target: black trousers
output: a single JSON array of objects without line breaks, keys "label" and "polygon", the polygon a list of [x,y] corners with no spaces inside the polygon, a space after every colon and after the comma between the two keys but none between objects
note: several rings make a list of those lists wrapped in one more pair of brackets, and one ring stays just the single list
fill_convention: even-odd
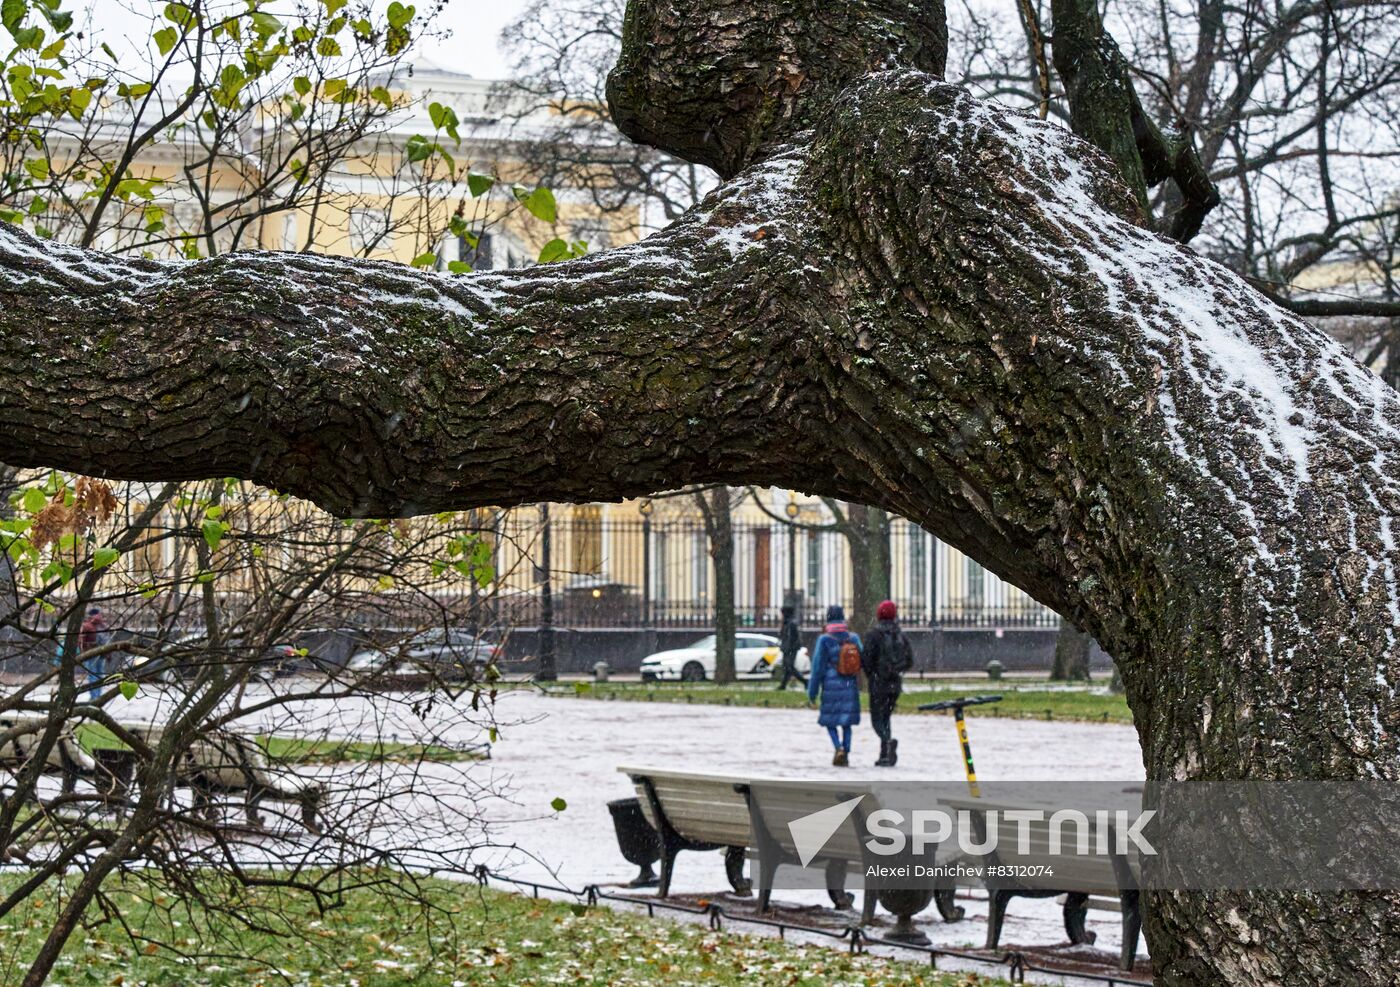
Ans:
[{"label": "black trousers", "polygon": [[872,691],[869,696],[869,710],[873,728],[883,743],[888,743],[892,738],[891,715],[895,708],[899,697],[899,692]]},{"label": "black trousers", "polygon": [[782,659],[783,674],[779,688],[782,689],[786,687],[790,679],[796,679],[805,686],[807,682],[806,677],[796,670],[796,653],[789,655],[784,655]]}]

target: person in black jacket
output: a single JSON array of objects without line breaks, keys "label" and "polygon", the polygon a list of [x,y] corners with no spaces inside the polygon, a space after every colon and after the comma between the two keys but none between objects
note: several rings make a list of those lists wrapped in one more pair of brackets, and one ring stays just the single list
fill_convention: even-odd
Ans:
[{"label": "person in black jacket", "polygon": [[877,607],[877,623],[866,636],[862,662],[869,689],[869,709],[873,726],[881,741],[881,753],[874,766],[894,766],[897,760],[897,741],[892,738],[891,716],[902,690],[902,675],[913,666],[912,646],[899,627],[896,603],[887,599]]},{"label": "person in black jacket", "polygon": [[808,680],[797,670],[796,663],[797,654],[801,646],[801,637],[800,630],[793,606],[783,606],[781,610],[783,622],[780,634],[779,643],[782,665],[782,678],[778,690],[785,690],[790,679],[796,678],[805,687]]}]

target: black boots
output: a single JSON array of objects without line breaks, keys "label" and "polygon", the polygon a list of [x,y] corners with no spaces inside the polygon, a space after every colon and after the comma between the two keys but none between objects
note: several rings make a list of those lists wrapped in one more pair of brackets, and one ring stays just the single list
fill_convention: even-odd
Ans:
[{"label": "black boots", "polygon": [[891,767],[895,765],[897,760],[897,740],[881,741],[881,750],[879,758],[874,764],[878,767]]},{"label": "black boots", "polygon": [[890,742],[882,739],[879,758],[874,764],[878,767],[886,767],[891,766],[890,753]]}]

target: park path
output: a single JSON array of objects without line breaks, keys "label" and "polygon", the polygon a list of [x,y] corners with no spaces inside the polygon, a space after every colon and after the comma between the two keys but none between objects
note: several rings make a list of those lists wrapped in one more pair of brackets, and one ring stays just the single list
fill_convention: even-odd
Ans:
[{"label": "park path", "polygon": [[[831,767],[829,742],[811,710],[566,698],[516,688],[501,692],[492,712],[438,699],[426,710],[409,695],[299,702],[247,727],[265,731],[462,744],[487,740],[493,719],[496,733],[490,761],[471,764],[424,764],[414,769],[415,781],[403,791],[415,808],[387,817],[366,836],[386,847],[421,849],[425,865],[468,862],[461,848],[476,844],[468,860],[521,879],[560,883],[570,888],[624,882],[636,873],[618,851],[606,802],[634,794],[619,765],[664,767],[752,776],[814,779],[961,780],[961,755],[951,717],[895,715],[895,735],[901,740],[898,768],[878,771],[871,766],[879,747],[867,720],[856,728],[851,769]],[[1144,772],[1135,730],[1126,726],[979,717],[968,720],[979,777],[985,781],[1140,780]],[[1059,909],[1052,899],[1016,899],[1009,910],[1003,945],[1044,945],[1065,941]],[[727,887],[719,854],[683,853],[677,864],[674,892],[723,898]],[[969,916],[960,923],[943,924],[931,908],[918,921],[937,946],[980,946],[985,933],[985,900],[963,900]],[[1098,934],[1097,949],[1116,956],[1120,931],[1116,913],[1091,910],[1088,926]],[[774,898],[795,905],[825,904],[821,892],[782,891]],[[404,766],[384,765],[368,770],[381,776],[381,786]],[[131,704],[137,716],[154,696]],[[557,813],[550,804],[561,797],[568,807]]]}]

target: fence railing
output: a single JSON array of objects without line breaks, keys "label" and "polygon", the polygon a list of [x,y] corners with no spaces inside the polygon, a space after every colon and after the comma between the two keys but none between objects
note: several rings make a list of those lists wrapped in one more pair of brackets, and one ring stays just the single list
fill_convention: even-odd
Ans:
[{"label": "fence railing", "polygon": [[[547,603],[552,624],[563,627],[710,627],[714,623],[715,573],[709,534],[701,521],[682,519],[621,520],[602,516],[595,505],[574,509],[557,507],[547,519],[523,508],[502,517],[490,534],[498,580],[484,606],[506,606],[517,627],[540,623]],[[780,607],[792,601],[804,626],[819,624],[829,603],[852,607],[857,581],[887,567],[889,591],[907,625],[1004,628],[1055,627],[1059,616],[912,523],[897,519],[889,527],[887,551],[873,558],[853,557],[848,539],[837,530],[816,530],[774,522],[733,524],[733,558],[735,613],[738,626],[771,628],[781,623]],[[874,616],[852,614],[852,619],[869,620]]]}]

